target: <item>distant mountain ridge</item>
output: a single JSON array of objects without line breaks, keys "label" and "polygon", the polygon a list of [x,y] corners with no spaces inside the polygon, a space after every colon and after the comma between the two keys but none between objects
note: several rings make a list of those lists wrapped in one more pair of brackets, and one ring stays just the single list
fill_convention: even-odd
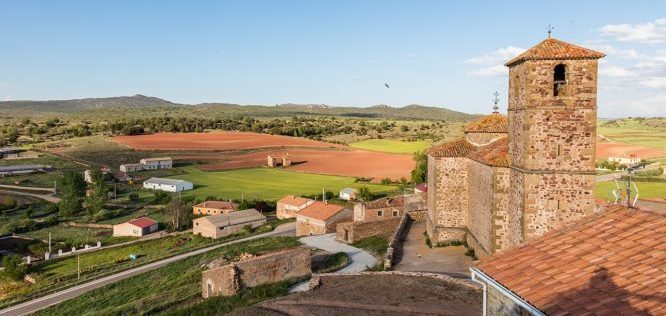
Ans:
[{"label": "distant mountain ridge", "polygon": [[0,101],[0,110],[18,116],[73,114],[99,117],[107,113],[112,117],[138,115],[147,116],[153,113],[166,114],[177,116],[210,116],[241,115],[264,117],[284,117],[310,115],[355,117],[364,118],[421,119],[432,120],[465,121],[474,119],[479,116],[437,107],[425,106],[413,104],[403,107],[393,107],[385,105],[376,105],[368,107],[334,106],[323,104],[297,104],[293,103],[279,104],[273,106],[261,105],[242,105],[227,103],[203,103],[194,105],[174,103],[163,99],[138,94],[133,96],[127,96],[103,98],[91,98],[68,100],[30,101]]}]

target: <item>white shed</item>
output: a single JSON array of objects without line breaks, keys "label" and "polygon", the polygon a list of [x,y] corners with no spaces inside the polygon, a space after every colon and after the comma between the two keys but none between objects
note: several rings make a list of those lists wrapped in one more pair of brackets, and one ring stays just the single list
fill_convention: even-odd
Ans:
[{"label": "white shed", "polygon": [[193,189],[193,183],[187,181],[174,179],[158,178],[153,177],[143,182],[143,188],[147,189],[151,189],[164,191],[169,192],[178,192]]}]

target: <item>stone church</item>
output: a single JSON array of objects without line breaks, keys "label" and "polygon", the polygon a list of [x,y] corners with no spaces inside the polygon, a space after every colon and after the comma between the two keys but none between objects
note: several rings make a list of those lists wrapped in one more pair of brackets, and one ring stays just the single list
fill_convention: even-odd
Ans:
[{"label": "stone church", "polygon": [[597,83],[597,62],[604,54],[549,37],[505,64],[509,69],[508,117],[496,112],[466,126],[463,138],[432,147],[428,152],[428,206],[427,233],[433,244],[444,244],[456,241],[465,241],[480,258],[539,236],[552,229],[565,225],[595,211],[594,187],[595,183]]}]

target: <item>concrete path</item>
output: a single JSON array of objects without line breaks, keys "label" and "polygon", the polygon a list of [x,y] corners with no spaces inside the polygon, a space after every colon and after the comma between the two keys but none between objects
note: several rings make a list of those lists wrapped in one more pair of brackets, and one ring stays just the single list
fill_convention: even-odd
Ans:
[{"label": "concrete path", "polygon": [[[369,253],[363,250],[344,243],[337,242],[335,239],[335,234],[329,234],[304,237],[298,240],[304,244],[313,247],[324,250],[331,253],[344,252],[349,256],[351,262],[349,265],[342,269],[332,273],[332,274],[353,273],[360,272],[376,265],[377,261],[375,257]],[[309,288],[309,281],[305,281],[291,288],[290,293],[307,291]]]},{"label": "concrete path", "polygon": [[0,190],[0,193],[12,195],[27,196],[48,201],[46,202],[56,203],[60,202],[60,198],[49,195],[42,194],[38,194],[23,192],[14,191],[6,190]]},{"label": "concrete path", "polygon": [[274,231],[258,235],[248,237],[220,244],[178,255],[165,259],[111,275],[76,286],[17,305],[0,311],[0,315],[6,315],[11,316],[28,314],[62,302],[69,299],[76,297],[93,290],[119,281],[146,272],[162,267],[170,263],[207,252],[225,246],[246,241],[265,237],[286,236],[293,236],[295,233],[295,223],[288,223],[277,227]]},{"label": "concrete path", "polygon": [[429,248],[425,242],[426,237],[423,233],[427,230],[425,221],[412,222],[402,248],[402,255],[398,264],[394,266],[394,270],[410,272],[425,272],[445,274],[454,277],[469,278],[470,273],[468,268],[474,264],[470,257],[465,255],[466,249],[464,246],[454,246]]},{"label": "concrete path", "polygon": [[46,187],[34,187],[24,186],[10,185],[0,184],[0,188],[11,189],[15,189],[31,191],[37,191],[55,193],[55,189],[54,188]]}]

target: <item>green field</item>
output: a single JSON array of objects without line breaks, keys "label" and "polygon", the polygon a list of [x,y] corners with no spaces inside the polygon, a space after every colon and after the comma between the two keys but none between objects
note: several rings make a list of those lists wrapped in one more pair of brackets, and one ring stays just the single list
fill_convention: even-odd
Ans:
[{"label": "green field", "polygon": [[[652,182],[635,182],[638,188],[639,192],[639,198],[666,198],[666,183]],[[617,188],[615,182],[612,181],[608,182],[596,182],[596,198],[611,201],[614,199],[611,192]]]},{"label": "green field", "polygon": [[599,123],[597,134],[602,135],[611,140],[629,144],[655,148],[666,150],[666,120],[658,118],[635,118],[631,119],[612,120]]},{"label": "green field", "polygon": [[[174,312],[178,314],[191,315],[227,313],[236,308],[249,305],[273,296],[284,295],[289,284],[280,284],[276,290],[273,286],[260,287],[255,290],[245,291],[238,295],[226,298],[218,298],[207,301],[202,305],[191,305],[201,301],[201,273],[204,269],[204,265],[217,258],[224,257],[230,259],[237,258],[242,252],[252,253],[265,252],[297,246],[299,243],[295,237],[276,237],[259,239],[223,247],[167,265],[167,266],[132,277],[87,293],[36,313],[38,315],[132,315],[155,314]],[[270,289],[271,296],[262,293]],[[191,308],[192,310],[179,310],[179,308]]]},{"label": "green field", "polygon": [[356,182],[354,178],[348,177],[322,175],[287,171],[278,169],[258,168],[213,172],[202,171],[194,167],[181,168],[186,174],[170,177],[185,180],[195,183],[195,189],[181,193],[185,196],[191,195],[202,198],[209,196],[215,196],[227,199],[261,199],[270,201],[279,199],[287,195],[312,195],[321,194],[323,188],[336,194],[341,189],[348,187],[357,188],[363,186],[368,187],[373,194],[389,193],[397,188],[393,186]]},{"label": "green field", "polygon": [[376,139],[370,139],[351,143],[350,142],[349,146],[360,149],[382,152],[401,154],[412,154],[415,152],[425,150],[431,146],[432,142],[428,140],[418,141],[404,141],[398,140]]}]

